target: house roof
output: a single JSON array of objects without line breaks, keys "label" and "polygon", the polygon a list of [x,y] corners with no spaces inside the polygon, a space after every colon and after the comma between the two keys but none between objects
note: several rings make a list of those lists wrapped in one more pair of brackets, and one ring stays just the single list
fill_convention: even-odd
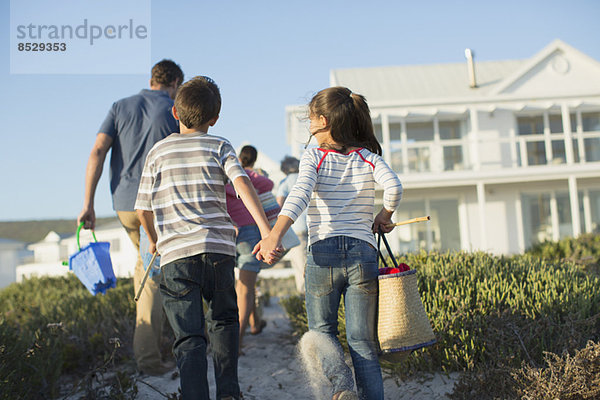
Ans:
[{"label": "house roof", "polygon": [[333,86],[345,86],[365,96],[370,105],[376,105],[437,102],[442,103],[447,100],[460,99],[464,102],[470,100],[475,101],[505,94],[513,94],[517,91],[528,97],[548,95],[593,94],[597,96],[600,91],[600,63],[558,39],[553,41],[529,59],[517,60],[475,62],[476,88],[470,88],[467,63],[395,66],[331,70],[329,83]]},{"label": "house roof", "polygon": [[492,61],[476,62],[475,67],[475,72],[478,88],[473,89],[469,88],[469,81],[466,63],[396,66],[331,70],[331,86],[343,85],[350,88],[354,91],[363,95],[369,100],[374,98],[379,102],[407,101],[425,99],[433,99],[455,97],[480,97],[488,93],[508,76],[521,67],[527,61],[521,60],[511,60],[507,61]]}]

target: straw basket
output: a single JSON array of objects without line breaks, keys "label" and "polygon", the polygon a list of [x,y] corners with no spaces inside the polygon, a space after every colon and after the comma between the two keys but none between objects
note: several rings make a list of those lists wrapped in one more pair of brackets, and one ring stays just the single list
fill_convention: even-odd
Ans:
[{"label": "straw basket", "polygon": [[[416,270],[411,269],[403,272],[379,276],[378,318],[377,323],[377,332],[381,359],[391,362],[401,362],[414,350],[434,344],[436,340],[419,294]],[[387,268],[387,263],[381,252],[380,242],[383,240],[394,266],[399,268],[384,234],[380,230],[378,244],[378,254],[383,263]]]},{"label": "straw basket", "polygon": [[379,275],[379,293],[377,330],[380,349],[380,358],[392,362],[399,362],[403,360],[414,350],[434,344],[436,340],[418,291],[416,270],[412,270],[388,275]]},{"label": "straw basket", "polygon": [[104,294],[107,289],[116,287],[116,278],[113,270],[109,252],[110,243],[106,242],[98,242],[94,233],[93,235],[95,242],[92,242],[82,248],[80,247],[79,238],[80,231],[83,226],[83,221],[79,226],[76,234],[79,251],[69,257],[69,267],[75,274],[93,296],[99,293]]}]

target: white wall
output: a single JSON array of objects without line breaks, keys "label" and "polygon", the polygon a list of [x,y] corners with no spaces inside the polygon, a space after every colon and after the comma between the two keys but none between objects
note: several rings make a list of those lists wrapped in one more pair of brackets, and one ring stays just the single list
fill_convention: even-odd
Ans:
[{"label": "white wall", "polygon": [[0,288],[3,288],[15,282],[17,277],[16,272],[16,268],[18,264],[22,263],[25,258],[31,256],[33,253],[25,249],[26,244],[22,242],[12,241],[8,241],[6,242],[0,242]]}]

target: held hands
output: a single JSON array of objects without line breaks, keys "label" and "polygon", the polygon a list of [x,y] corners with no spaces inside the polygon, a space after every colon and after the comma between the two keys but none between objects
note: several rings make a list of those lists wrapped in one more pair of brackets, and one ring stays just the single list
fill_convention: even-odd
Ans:
[{"label": "held hands", "polygon": [[279,242],[272,238],[272,235],[270,235],[260,241],[254,248],[252,253],[254,254],[259,261],[263,261],[270,265],[272,265],[279,261],[283,254],[284,249],[279,240]]},{"label": "held hands", "polygon": [[387,233],[393,230],[394,226],[387,227],[387,225],[393,224],[391,218],[393,214],[393,211],[389,211],[384,208],[383,207],[377,215],[374,220],[373,227],[373,233],[378,233],[380,228],[382,232]]}]

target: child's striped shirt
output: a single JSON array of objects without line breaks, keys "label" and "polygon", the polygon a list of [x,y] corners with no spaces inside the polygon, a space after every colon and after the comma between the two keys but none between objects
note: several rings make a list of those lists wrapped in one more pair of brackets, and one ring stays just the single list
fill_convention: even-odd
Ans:
[{"label": "child's striped shirt", "polygon": [[285,202],[280,215],[285,215],[295,221],[305,208],[308,207],[307,221],[309,232],[309,244],[331,237],[343,235],[364,240],[376,247],[376,243],[372,230],[374,214],[375,182],[384,188],[383,205],[387,210],[394,211],[398,206],[402,196],[402,185],[397,175],[380,156],[363,148],[344,154],[335,151],[314,148],[305,152],[301,159],[298,179]]},{"label": "child's striped shirt", "polygon": [[158,235],[157,249],[161,255],[161,266],[178,259],[204,253],[217,253],[236,256],[235,229],[226,207],[225,184],[229,178],[233,182],[238,176],[246,176],[229,141],[220,137],[198,132],[189,134],[173,134],[155,144],[148,154],[141,179],[135,207],[142,210],[153,211],[155,227]]}]

